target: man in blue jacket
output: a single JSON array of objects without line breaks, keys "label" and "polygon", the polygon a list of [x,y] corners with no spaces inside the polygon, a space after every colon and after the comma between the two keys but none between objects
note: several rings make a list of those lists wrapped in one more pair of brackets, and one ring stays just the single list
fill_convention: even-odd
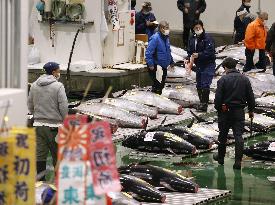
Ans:
[{"label": "man in blue jacket", "polygon": [[[152,36],[149,41],[148,47],[146,51],[146,60],[149,71],[149,74],[153,81],[152,90],[152,92],[154,92],[158,94],[161,94],[165,84],[165,80],[167,76],[167,70],[168,66],[173,67],[174,62],[171,53],[169,37],[169,24],[165,21],[161,21],[159,25],[159,31]],[[157,66],[161,67],[163,71],[162,81],[160,83],[156,78],[156,74]]]},{"label": "man in blue jacket", "polygon": [[135,33],[138,34],[147,34],[148,36],[148,40],[154,34],[154,30],[155,30],[157,26],[154,22],[156,21],[156,19],[154,15],[151,11],[152,11],[151,3],[149,2],[144,2],[142,6],[142,7],[141,11],[137,12],[135,18],[136,18],[135,27]]},{"label": "man in blue jacket", "polygon": [[208,104],[209,100],[210,88],[211,83],[214,76],[216,64],[215,61],[215,45],[214,41],[205,31],[203,27],[203,22],[200,20],[196,20],[193,27],[193,32],[194,34],[190,37],[187,51],[189,60],[192,57],[196,66],[196,74],[197,90],[199,98],[201,103],[198,107],[198,111],[207,112]]}]

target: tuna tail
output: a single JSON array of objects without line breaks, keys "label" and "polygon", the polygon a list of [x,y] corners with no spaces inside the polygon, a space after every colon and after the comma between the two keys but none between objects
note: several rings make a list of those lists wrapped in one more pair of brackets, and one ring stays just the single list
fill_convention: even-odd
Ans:
[{"label": "tuna tail", "polygon": [[191,128],[193,125],[195,121],[195,118],[192,118],[191,122],[186,126],[189,128]]},{"label": "tuna tail", "polygon": [[147,131],[147,126],[149,121],[149,117],[147,116],[146,120],[143,119],[143,131]]},{"label": "tuna tail", "polygon": [[202,118],[197,115],[191,110],[190,111],[190,112],[195,118],[199,123],[202,122],[208,122],[206,120]]},{"label": "tuna tail", "polygon": [[125,89],[127,90],[122,90],[120,93],[116,94],[112,94],[113,99],[114,98],[118,98],[124,96],[127,92],[129,90]]}]

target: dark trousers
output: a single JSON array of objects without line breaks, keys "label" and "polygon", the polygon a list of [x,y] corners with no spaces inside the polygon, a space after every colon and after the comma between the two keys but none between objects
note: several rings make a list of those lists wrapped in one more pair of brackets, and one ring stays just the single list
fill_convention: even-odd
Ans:
[{"label": "dark trousers", "polygon": [[236,32],[234,39],[234,44],[238,44],[238,43],[243,41],[245,36],[244,33],[238,33]]},{"label": "dark trousers", "polygon": [[191,29],[190,27],[185,27],[184,25],[183,36],[183,43],[185,47],[189,47],[188,46],[189,37]]},{"label": "dark trousers", "polygon": [[275,77],[275,53],[272,57],[273,61],[273,74]]},{"label": "dark trousers", "polygon": [[153,82],[152,88],[152,92],[159,94],[162,94],[162,91],[165,85],[165,81],[167,76],[167,70],[166,68],[162,68],[163,72],[162,80],[161,84],[156,78],[156,74],[157,66],[153,66],[156,68],[153,70],[151,70],[148,68],[149,75]]},{"label": "dark trousers", "polygon": [[212,63],[214,64],[210,64],[204,67],[197,67],[196,74],[196,83],[198,84],[195,86],[199,89],[210,89],[210,87],[212,83],[213,77],[214,77],[216,64]]},{"label": "dark trousers", "polygon": [[241,162],[243,154],[244,145],[244,141],[242,137],[244,131],[245,119],[245,113],[243,109],[231,109],[230,111],[226,112],[219,112],[218,115],[219,136],[218,138],[219,142],[218,149],[218,155],[221,160],[225,157],[226,149],[226,145],[228,133],[230,128],[232,128],[234,137],[235,139],[235,162]]},{"label": "dark trousers", "polygon": [[[57,156],[58,148],[57,144],[55,140],[56,137],[58,132],[58,128],[53,128],[45,126],[38,126],[40,127],[36,127],[36,136],[37,146],[36,151],[37,169],[37,173],[43,172],[46,168],[46,163],[49,152],[51,153],[53,164],[53,166],[55,166],[57,161]],[[46,180],[43,176],[42,181]]]},{"label": "dark trousers", "polygon": [[265,50],[259,50],[259,61],[254,65],[253,59],[255,52],[255,50],[246,49],[245,51],[246,59],[246,64],[244,68],[244,71],[248,71],[255,68],[256,65],[256,68],[261,69],[266,69],[266,65]]}]

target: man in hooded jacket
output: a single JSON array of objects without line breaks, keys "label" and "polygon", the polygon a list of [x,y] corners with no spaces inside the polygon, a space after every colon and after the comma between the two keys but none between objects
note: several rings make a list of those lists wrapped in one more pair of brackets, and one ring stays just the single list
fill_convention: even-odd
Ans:
[{"label": "man in hooded jacket", "polygon": [[[49,62],[43,66],[46,73],[39,77],[31,86],[28,98],[28,108],[31,114],[33,114],[34,120],[34,124],[32,125],[36,128],[37,146],[36,156],[37,162],[37,173],[40,173],[46,170],[46,163],[49,150],[52,157],[54,167],[56,165],[57,159],[57,147],[56,138],[58,131],[58,127],[62,125],[65,117],[68,113],[68,102],[63,84],[57,81],[60,77],[60,71],[59,64],[53,62]],[[45,177],[43,177],[39,180],[45,180]]]}]

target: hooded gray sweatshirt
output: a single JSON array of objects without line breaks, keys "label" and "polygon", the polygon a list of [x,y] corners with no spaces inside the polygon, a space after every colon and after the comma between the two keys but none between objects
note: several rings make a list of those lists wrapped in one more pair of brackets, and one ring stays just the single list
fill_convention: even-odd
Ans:
[{"label": "hooded gray sweatshirt", "polygon": [[46,74],[39,77],[31,86],[29,95],[28,100],[28,106],[29,110],[34,116],[34,122],[38,123],[57,124],[62,124],[65,117],[68,113],[68,102],[64,87],[62,83],[58,82],[56,78],[52,75],[46,75]]}]

